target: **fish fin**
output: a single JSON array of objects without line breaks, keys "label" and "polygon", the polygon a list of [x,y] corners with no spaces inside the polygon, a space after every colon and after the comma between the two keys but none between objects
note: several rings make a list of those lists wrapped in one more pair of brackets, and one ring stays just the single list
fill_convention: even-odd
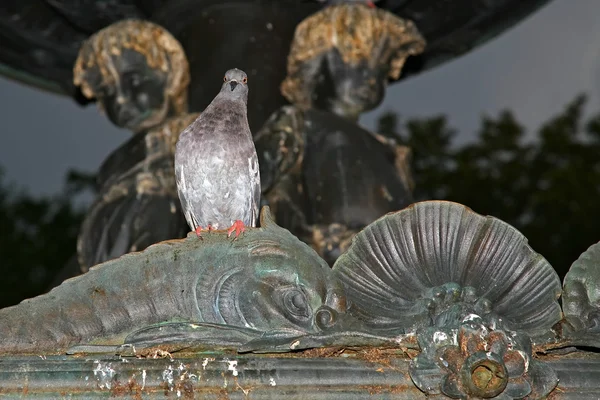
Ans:
[{"label": "fish fin", "polygon": [[306,336],[306,332],[302,331],[287,329],[285,329],[264,332],[260,336],[248,341],[237,348],[240,353],[249,352],[258,353],[281,352],[289,352],[295,349],[294,344],[299,338]]},{"label": "fish fin", "polygon": [[216,347],[235,348],[259,336],[263,333],[253,329],[220,324],[179,322],[177,323],[167,323],[148,326],[131,334],[125,339],[124,344],[144,348],[163,345],[176,346],[182,346],[178,349],[189,348],[212,348]]},{"label": "fish fin", "polygon": [[118,353],[121,346],[117,345],[77,345],[69,348],[66,352],[67,355],[81,354],[85,353],[86,354],[109,354],[114,355]]}]

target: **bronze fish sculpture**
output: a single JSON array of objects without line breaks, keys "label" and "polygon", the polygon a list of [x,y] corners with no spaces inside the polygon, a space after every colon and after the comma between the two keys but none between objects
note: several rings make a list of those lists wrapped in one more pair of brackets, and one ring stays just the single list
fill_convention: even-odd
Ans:
[{"label": "bronze fish sculpture", "polygon": [[234,241],[227,240],[226,231],[214,231],[198,241],[194,233],[185,239],[168,241],[151,246],[142,252],[131,253],[91,268],[86,274],[67,280],[48,293],[7,308],[0,310],[0,353],[25,353],[60,352],[77,345],[85,351],[93,351],[94,345],[103,352],[127,343],[163,343],[165,336],[188,344],[196,339],[205,344],[239,346],[253,339],[265,340],[265,333],[272,332],[275,338],[322,332],[335,326],[346,307],[343,287],[332,275],[331,269],[311,248],[301,242],[288,231],[275,225],[266,206],[261,214],[261,227],[249,229],[246,234]]}]

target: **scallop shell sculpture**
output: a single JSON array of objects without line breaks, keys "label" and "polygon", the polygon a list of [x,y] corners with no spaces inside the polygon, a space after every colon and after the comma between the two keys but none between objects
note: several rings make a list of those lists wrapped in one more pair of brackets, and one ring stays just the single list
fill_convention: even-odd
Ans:
[{"label": "scallop shell sculpture", "polygon": [[[566,320],[570,324],[570,329],[579,334],[588,333],[596,333],[600,332],[600,243],[596,243],[588,248],[572,265],[564,280],[563,293],[562,302]],[[596,335],[590,335],[582,344],[596,347],[600,346],[600,341],[596,339]]]},{"label": "scallop shell sculpture", "polygon": [[427,201],[414,204],[400,211],[383,216],[356,235],[348,251],[339,258],[333,267],[334,273],[346,287],[350,313],[362,320],[372,332],[411,333],[425,327],[454,325],[458,327],[465,317],[472,314],[483,317],[492,325],[500,324],[505,328],[525,333],[531,337],[543,334],[561,319],[561,310],[557,300],[561,293],[560,279],[549,263],[529,246],[526,239],[518,230],[494,217],[479,215],[461,204],[444,201]]}]

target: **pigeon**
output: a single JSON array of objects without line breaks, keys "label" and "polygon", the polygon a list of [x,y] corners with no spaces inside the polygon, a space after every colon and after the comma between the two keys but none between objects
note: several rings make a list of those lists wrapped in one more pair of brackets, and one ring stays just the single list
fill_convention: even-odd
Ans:
[{"label": "pigeon", "polygon": [[178,193],[184,215],[191,229],[201,238],[201,232],[205,226],[208,231],[229,228],[227,232],[229,237],[235,229],[235,238],[245,231],[245,226],[256,227],[261,190],[258,159],[247,117],[248,78],[245,72],[236,68],[226,72],[220,92],[196,120],[181,133],[176,146],[175,157],[175,174]]}]

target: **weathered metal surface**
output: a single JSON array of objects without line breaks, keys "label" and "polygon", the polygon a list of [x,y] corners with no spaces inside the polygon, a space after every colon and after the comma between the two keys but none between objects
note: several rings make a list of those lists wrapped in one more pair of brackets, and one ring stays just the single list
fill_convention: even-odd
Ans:
[{"label": "weathered metal surface", "polygon": [[388,80],[397,79],[407,58],[423,52],[426,43],[413,23],[382,9],[367,6],[361,2],[338,2],[315,13],[301,22],[296,29],[287,60],[287,75],[281,85],[281,92],[293,105],[278,108],[255,135],[255,140],[261,172],[262,190],[266,201],[273,209],[276,221],[310,245],[331,265],[349,246],[354,235],[368,224],[385,214],[403,208],[412,202],[412,177],[407,161],[410,157],[410,149],[397,143],[394,138],[386,138],[356,125],[359,115],[375,107],[384,99]]},{"label": "weathered metal surface", "polygon": [[148,21],[134,20],[124,20],[113,24],[97,32],[83,43],[73,66],[73,84],[81,89],[83,94],[90,99],[97,99],[110,120],[116,125],[137,133],[157,126],[169,116],[179,116],[188,112],[188,88],[190,81],[190,72],[186,55],[180,43],[164,28]]},{"label": "weathered metal surface", "polygon": [[[274,340],[330,330],[342,322],[346,306],[344,292],[340,282],[332,278],[331,269],[314,251],[271,221],[268,211],[262,211],[261,228],[251,229],[234,241],[223,231],[212,232],[200,240],[192,233],[187,239],[164,242],[150,247],[143,252],[129,254],[92,268],[85,274],[68,280],[48,293],[22,302],[18,305],[0,310],[0,352],[17,352],[21,353],[59,351],[80,344],[122,344],[125,336],[132,334],[141,341],[152,342],[149,338],[160,338],[162,343],[171,339],[187,347],[192,336],[203,343],[238,346],[252,339],[262,339],[269,348],[266,332],[272,332]],[[201,329],[199,323],[209,323]]]},{"label": "weathered metal surface", "polygon": [[[202,81],[202,65],[208,57],[214,59],[213,38],[219,37],[217,26],[222,22],[238,30],[235,41],[248,40],[250,51],[242,56],[234,51],[218,53],[227,66],[215,65],[222,72],[239,60],[254,59],[256,65],[262,65],[258,76],[272,78],[278,86],[284,76],[285,60],[295,25],[320,7],[319,3],[301,0],[243,1],[204,0],[200,1],[130,0],[111,1],[107,0],[82,1],[60,0],[4,0],[0,9],[0,73],[13,79],[24,81],[35,86],[71,96],[75,94],[72,82],[72,67],[81,43],[93,33],[121,19],[130,18],[148,19],[163,25],[184,44],[192,65],[192,80]],[[414,22],[429,44],[427,51],[421,56],[409,61],[405,69],[406,74],[418,73],[462,54],[509,28],[548,2],[548,0],[389,0],[377,2],[379,6]],[[195,107],[192,111],[200,111],[205,105],[200,91],[191,93]],[[229,14],[228,20],[218,18],[221,9]],[[274,30],[268,31],[266,25],[270,21]],[[236,65],[248,71],[247,65]],[[198,29],[189,29],[195,23]],[[252,37],[256,44],[249,43]],[[275,110],[275,105],[267,114]]]},{"label": "weathered metal surface", "polygon": [[132,131],[133,137],[108,155],[98,171],[96,198],[88,210],[78,236],[77,257],[82,273],[92,266],[133,251],[140,251],[152,244],[166,240],[184,238],[189,229],[182,213],[176,189],[173,162],[175,144],[180,133],[197,117],[198,113],[188,113],[188,92],[190,73],[186,55],[179,42],[165,29],[149,21],[122,20],[98,31],[82,44],[73,68],[75,84],[87,98],[95,100],[97,105],[114,125]]},{"label": "weathered metal surface", "polygon": [[600,399],[600,355],[596,353],[578,352],[560,359],[544,360],[545,364],[554,370],[558,376],[559,382],[556,388],[547,398],[552,399],[585,400]]},{"label": "weathered metal surface", "polygon": [[371,223],[357,235],[351,247],[338,260],[333,269],[337,277],[343,282],[351,303],[349,312],[367,323],[371,329],[410,332],[422,327],[458,328],[467,316],[478,316],[485,319],[487,324],[522,332],[533,337],[544,334],[563,317],[558,300],[561,293],[560,279],[549,263],[529,246],[525,237],[512,226],[494,217],[479,215],[463,205],[445,201],[428,201],[413,204],[396,213],[391,213]]},{"label": "weathered metal surface", "polygon": [[413,385],[407,370],[408,359],[389,359],[384,364],[362,360],[338,358],[281,358],[228,356],[207,354],[196,358],[130,359],[111,358],[99,359],[79,359],[71,357],[25,358],[1,359],[0,364],[0,396],[16,397],[27,396],[64,396],[148,398],[259,399],[328,399],[335,398],[354,399],[411,399],[425,396]]},{"label": "weathered metal surface", "polygon": [[[301,354],[296,358],[260,356],[241,356],[206,353],[194,356],[153,359],[123,358],[105,358],[58,356],[0,357],[0,398],[44,397],[127,398],[280,399],[362,399],[411,399],[428,397],[414,386],[408,372],[410,360],[406,357],[357,355],[337,352],[337,356],[321,358],[306,358]],[[580,352],[563,358],[551,357],[543,362],[558,376],[558,385],[547,398],[551,399],[600,399],[600,355]]]},{"label": "weathered metal surface", "polygon": [[[331,269],[311,249],[269,219],[268,211],[263,213],[261,228],[250,229],[247,236],[232,242],[222,233],[162,244],[96,267],[47,294],[0,312],[0,393],[11,395],[68,395],[182,396],[205,395],[257,398],[336,398],[341,394],[346,398],[413,398],[417,396],[443,396],[453,398],[593,398],[600,393],[600,352],[577,345],[598,346],[596,325],[577,324],[563,318],[557,299],[561,292],[558,278],[547,262],[527,245],[526,239],[514,228],[494,218],[482,216],[459,204],[440,201],[418,203],[375,221],[356,235],[349,249]],[[573,272],[565,282],[565,292],[573,282],[587,290],[567,299],[570,318],[584,308],[595,316],[594,292],[600,287],[596,267],[600,265],[600,254],[594,246],[573,265]]]},{"label": "weathered metal surface", "polygon": [[600,340],[600,243],[596,243],[581,255],[573,264],[565,277],[564,281],[562,302],[566,319],[575,331],[599,334],[598,340]]},{"label": "weathered metal surface", "polygon": [[170,118],[149,131],[135,134],[126,142],[109,155],[100,168],[97,179],[98,191],[96,198],[89,208],[81,226],[77,242],[78,259],[80,270],[84,272],[94,265],[113,259],[130,252],[140,251],[153,244],[166,240],[182,238],[189,232],[189,228],[182,214],[175,181],[173,160],[175,144],[181,131],[187,127],[200,113],[187,113],[179,116]]},{"label": "weathered metal surface", "polygon": [[361,3],[340,2],[344,4],[330,6],[308,17],[297,26],[287,60],[287,75],[281,86],[281,92],[292,104],[303,110],[313,108],[330,110],[336,114],[355,119],[362,113],[374,108],[380,104],[385,94],[385,88],[388,80],[398,80],[407,57],[421,54],[427,45],[412,21],[402,19],[391,13],[381,9],[366,7]]},{"label": "weathered metal surface", "polygon": [[359,230],[384,214],[403,208],[412,202],[411,188],[405,178],[410,175],[410,171],[402,162],[401,158],[406,147],[381,141],[377,135],[340,116],[329,112],[313,109],[303,111],[295,106],[285,106],[272,115],[263,128],[256,134],[255,141],[259,160],[262,188],[266,200],[272,209],[275,221],[315,249],[331,265],[349,246],[352,238]]}]

